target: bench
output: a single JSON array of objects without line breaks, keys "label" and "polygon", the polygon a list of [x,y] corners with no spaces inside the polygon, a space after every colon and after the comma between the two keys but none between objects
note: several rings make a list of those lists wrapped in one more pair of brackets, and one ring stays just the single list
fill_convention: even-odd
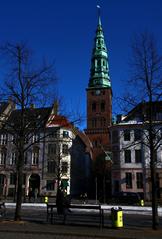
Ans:
[{"label": "bench", "polygon": [[5,217],[6,213],[6,207],[4,202],[0,202],[0,216],[1,218]]},{"label": "bench", "polygon": [[[94,218],[97,219],[98,219],[99,226],[102,227],[103,215],[100,205],[96,205],[80,204],[70,204],[67,210],[64,210],[64,212],[62,215],[63,219],[63,223],[66,223],[68,219],[72,219],[73,218],[75,219],[75,223],[81,221],[81,217],[85,222],[85,217],[88,216],[89,216],[89,221],[90,221],[94,222]],[[57,208],[56,204],[52,203],[48,203],[47,206],[47,221],[51,221],[50,222],[52,225],[54,223],[54,219],[59,216],[57,213]],[[93,221],[92,219],[93,217]]]}]

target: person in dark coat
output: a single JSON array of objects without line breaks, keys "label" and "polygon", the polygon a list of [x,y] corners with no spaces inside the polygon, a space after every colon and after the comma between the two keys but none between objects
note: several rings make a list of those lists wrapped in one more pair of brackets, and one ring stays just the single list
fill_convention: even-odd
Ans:
[{"label": "person in dark coat", "polygon": [[65,215],[67,211],[71,211],[69,209],[70,201],[68,197],[67,196],[67,195],[63,189],[62,190],[60,189],[59,188],[56,199],[57,213],[59,214],[63,214]]},{"label": "person in dark coat", "polygon": [[64,214],[64,195],[63,191],[59,188],[57,194],[56,200],[57,212],[59,214]]}]

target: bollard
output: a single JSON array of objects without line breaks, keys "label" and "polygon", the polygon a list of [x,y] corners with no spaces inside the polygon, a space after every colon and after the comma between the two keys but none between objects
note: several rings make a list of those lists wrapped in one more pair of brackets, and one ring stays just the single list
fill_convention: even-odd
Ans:
[{"label": "bollard", "polygon": [[142,198],[140,201],[140,206],[144,206],[144,200]]},{"label": "bollard", "polygon": [[119,228],[123,227],[123,212],[121,207],[114,207],[112,208],[111,209],[111,213],[112,227],[115,228]]},{"label": "bollard", "polygon": [[45,196],[44,201],[47,205],[48,202],[48,196]]}]

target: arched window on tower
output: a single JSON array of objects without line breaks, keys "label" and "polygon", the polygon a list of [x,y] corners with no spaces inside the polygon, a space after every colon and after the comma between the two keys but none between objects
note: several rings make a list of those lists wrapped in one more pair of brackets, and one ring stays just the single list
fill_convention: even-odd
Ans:
[{"label": "arched window on tower", "polygon": [[101,60],[99,60],[101,59],[97,60],[97,66],[100,67],[101,67]]},{"label": "arched window on tower", "polygon": [[106,125],[106,119],[104,117],[100,119],[100,127],[105,127]]},{"label": "arched window on tower", "polygon": [[93,102],[92,105],[92,111],[95,112],[96,110],[96,102]]},{"label": "arched window on tower", "polygon": [[100,106],[101,110],[101,112],[104,112],[105,110],[105,101],[102,101]]},{"label": "arched window on tower", "polygon": [[97,124],[97,120],[98,119],[94,118],[92,120],[92,128],[96,128]]}]

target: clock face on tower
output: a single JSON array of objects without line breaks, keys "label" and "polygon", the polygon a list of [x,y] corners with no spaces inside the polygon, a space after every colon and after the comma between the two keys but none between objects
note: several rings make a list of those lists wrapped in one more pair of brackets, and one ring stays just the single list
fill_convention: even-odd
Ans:
[{"label": "clock face on tower", "polygon": [[100,95],[101,91],[100,90],[96,90],[95,93],[96,95]]}]

